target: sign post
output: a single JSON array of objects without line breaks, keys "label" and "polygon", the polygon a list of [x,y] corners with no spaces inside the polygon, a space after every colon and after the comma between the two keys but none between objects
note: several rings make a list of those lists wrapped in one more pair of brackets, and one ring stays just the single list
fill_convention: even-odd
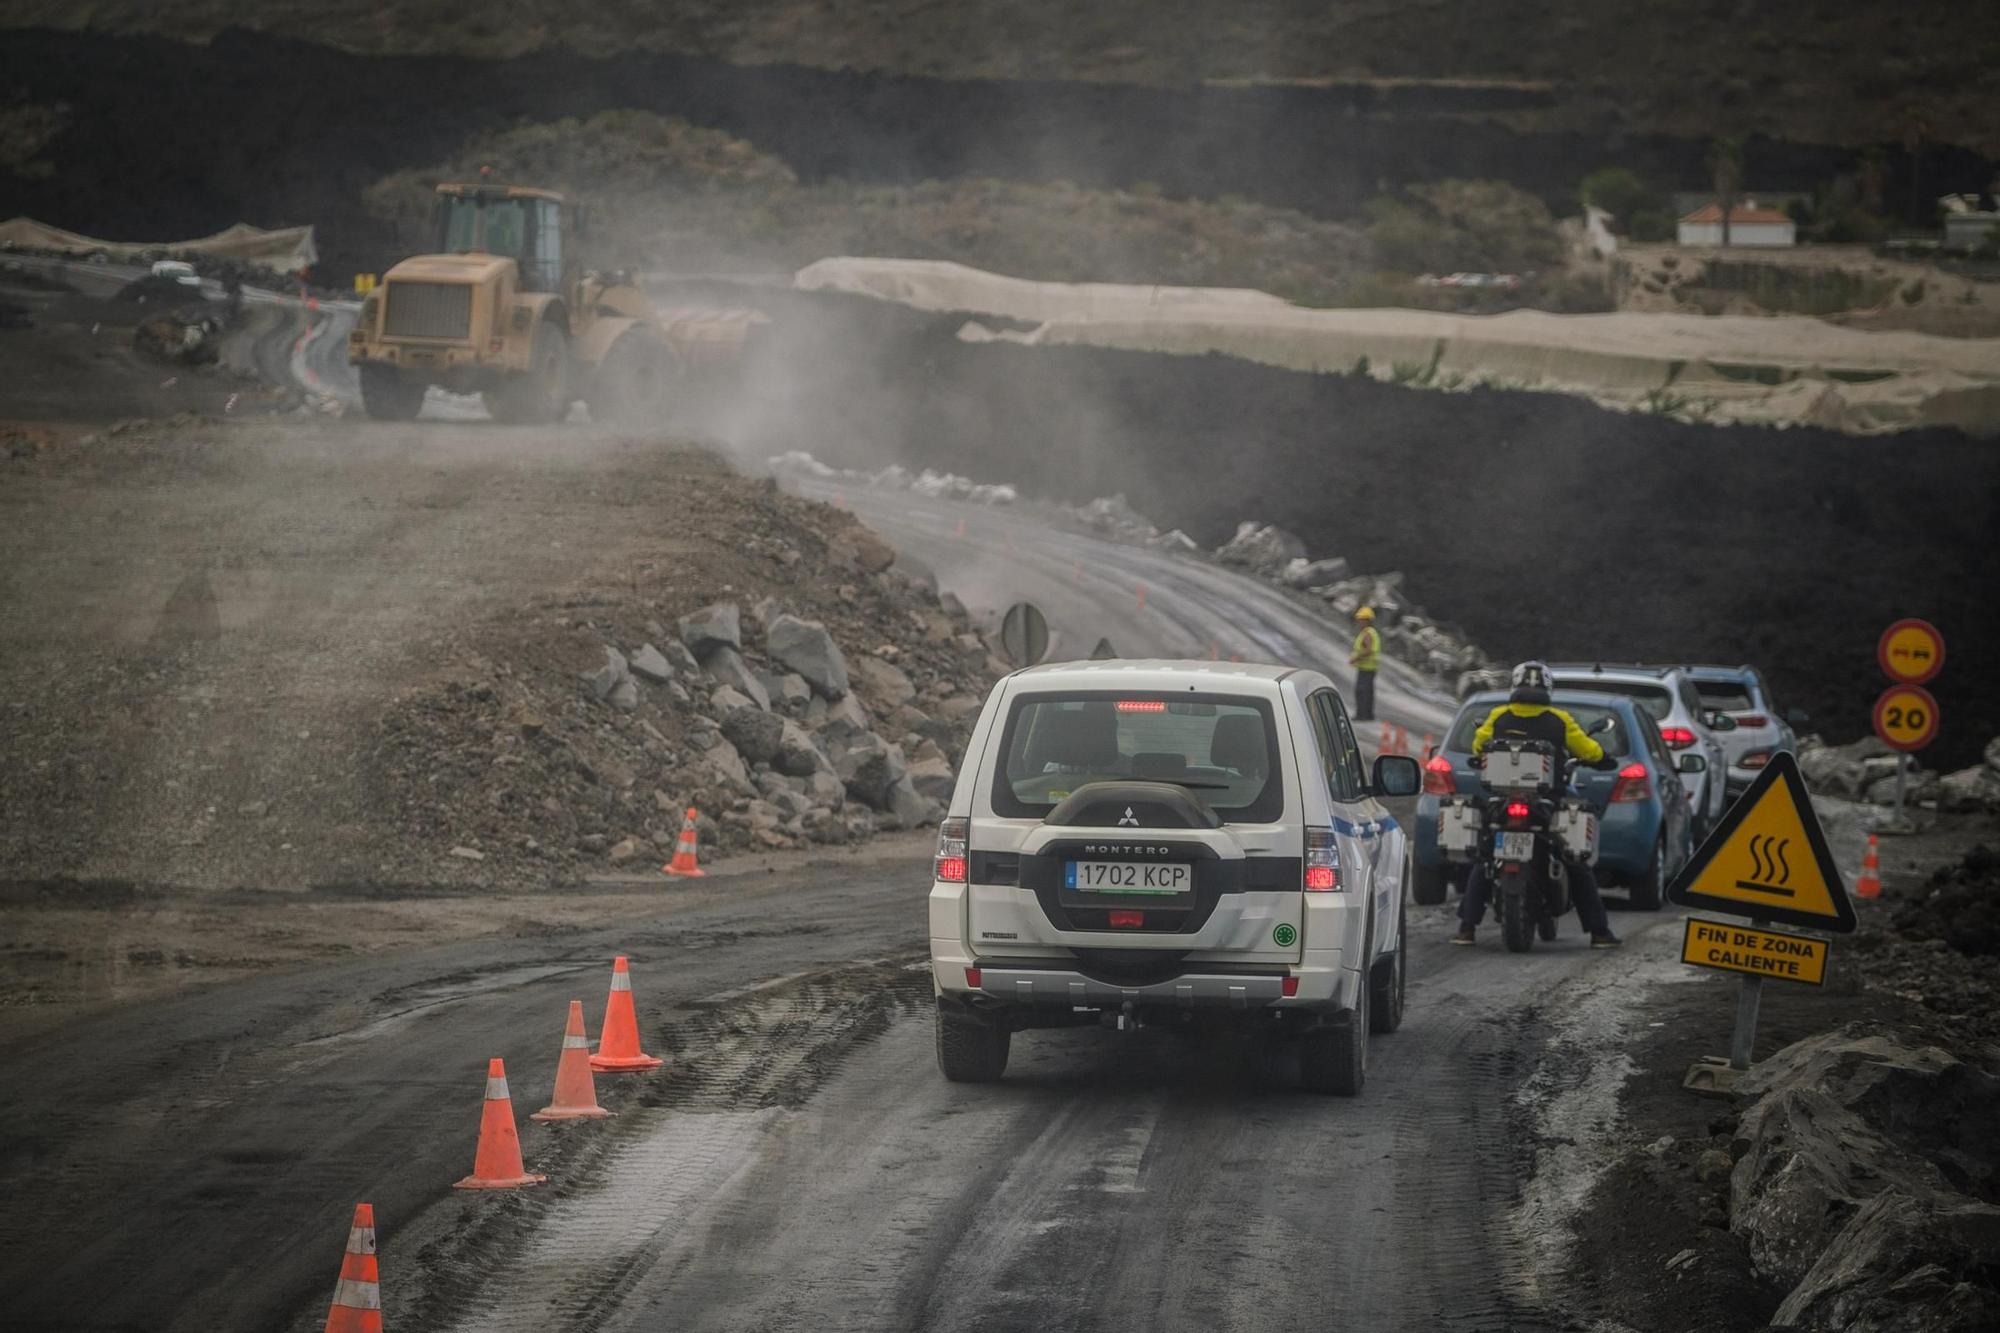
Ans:
[{"label": "sign post", "polygon": [[1768,978],[1816,985],[1822,983],[1830,945],[1824,939],[1769,930],[1772,922],[1848,934],[1857,920],[1793,755],[1780,753],[1768,764],[1669,885],[1666,897],[1678,905],[1750,918],[1748,927],[1696,918],[1689,920],[1683,946],[1684,963],[1742,974],[1728,1060],[1707,1057],[1690,1068],[1683,1086],[1700,1093],[1726,1094],[1738,1076],[1751,1065],[1763,983]]},{"label": "sign post", "polygon": [[1898,753],[1894,812],[1887,830],[1911,831],[1904,816],[1909,754],[1930,744],[1937,734],[1940,713],[1935,699],[1921,686],[1940,673],[1945,659],[1945,646],[1941,633],[1927,621],[1908,617],[1889,626],[1878,640],[1877,662],[1892,685],[1877,699],[1873,712],[1874,734]]}]

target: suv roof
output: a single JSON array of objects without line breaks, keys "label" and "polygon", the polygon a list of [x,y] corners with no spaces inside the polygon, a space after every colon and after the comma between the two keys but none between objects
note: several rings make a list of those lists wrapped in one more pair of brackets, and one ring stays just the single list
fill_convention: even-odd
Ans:
[{"label": "suv roof", "polygon": [[1273,684],[1301,672],[1299,668],[1268,664],[1221,662],[1205,660],[1117,660],[1054,663],[1025,668],[1012,674],[1011,679],[1040,686],[1070,685],[1079,688],[1118,689],[1172,689],[1189,687],[1191,676],[1219,686],[1253,683]]},{"label": "suv roof", "polygon": [[1635,664],[1567,662],[1546,664],[1553,673],[1586,673],[1605,676],[1653,678],[1663,678],[1671,672],[1684,669],[1679,667]]}]

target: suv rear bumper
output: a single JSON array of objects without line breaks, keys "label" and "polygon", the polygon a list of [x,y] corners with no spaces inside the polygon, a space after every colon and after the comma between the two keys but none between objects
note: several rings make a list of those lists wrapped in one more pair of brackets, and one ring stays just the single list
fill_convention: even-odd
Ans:
[{"label": "suv rear bumper", "polygon": [[1118,1007],[1127,1002],[1197,1008],[1251,1009],[1284,999],[1285,968],[1254,972],[1205,973],[1196,970],[1152,984],[1124,985],[1097,980],[1075,971],[986,964],[981,966],[979,993],[1014,1005],[1079,1007]]}]

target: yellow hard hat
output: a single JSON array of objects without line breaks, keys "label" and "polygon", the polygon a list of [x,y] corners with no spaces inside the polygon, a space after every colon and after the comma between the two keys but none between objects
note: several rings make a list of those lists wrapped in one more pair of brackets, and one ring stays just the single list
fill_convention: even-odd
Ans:
[{"label": "yellow hard hat", "polygon": [[1355,612],[1355,619],[1361,621],[1372,621],[1375,617],[1375,613],[1372,607],[1367,606],[1363,606]]}]

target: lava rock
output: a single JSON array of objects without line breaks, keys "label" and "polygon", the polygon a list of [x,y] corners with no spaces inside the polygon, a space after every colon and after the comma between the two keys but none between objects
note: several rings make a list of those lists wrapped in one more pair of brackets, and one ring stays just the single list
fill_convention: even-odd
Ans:
[{"label": "lava rock", "polygon": [[770,697],[764,686],[737,649],[724,646],[713,648],[701,658],[703,670],[718,683],[729,686],[753,699],[759,709],[769,710]]},{"label": "lava rock", "polygon": [[667,658],[651,642],[644,644],[631,659],[630,668],[634,674],[658,684],[664,684],[672,679],[674,672]]},{"label": "lava rock", "polygon": [[871,655],[858,658],[853,665],[852,672],[855,689],[872,704],[886,712],[914,698],[916,691],[909,677],[898,666]]},{"label": "lava rock", "polygon": [[722,734],[751,764],[771,763],[778,757],[788,724],[783,718],[760,709],[737,708],[722,719]]},{"label": "lava rock", "polygon": [[710,651],[722,648],[740,650],[742,646],[739,607],[734,603],[716,603],[679,619],[678,628],[681,641],[704,664]]},{"label": "lava rock", "polygon": [[1771,1326],[1816,1333],[1972,1333],[2000,1326],[2000,1298],[1991,1281],[1993,1255],[2000,1254],[2000,1207],[1966,1198],[1944,1201],[1916,1198],[1891,1190],[1868,1201],[1824,1251],[1774,1314]]},{"label": "lava rock", "polygon": [[1246,568],[1261,574],[1272,575],[1284,570],[1293,560],[1305,558],[1306,550],[1303,540],[1277,526],[1246,521],[1239,525],[1234,537],[1216,551],[1216,557],[1224,563]]},{"label": "lava rock", "polygon": [[850,682],[845,658],[825,626],[787,613],[773,617],[766,635],[766,647],[770,655],[799,675],[817,692],[830,701],[836,701],[848,694]]}]

